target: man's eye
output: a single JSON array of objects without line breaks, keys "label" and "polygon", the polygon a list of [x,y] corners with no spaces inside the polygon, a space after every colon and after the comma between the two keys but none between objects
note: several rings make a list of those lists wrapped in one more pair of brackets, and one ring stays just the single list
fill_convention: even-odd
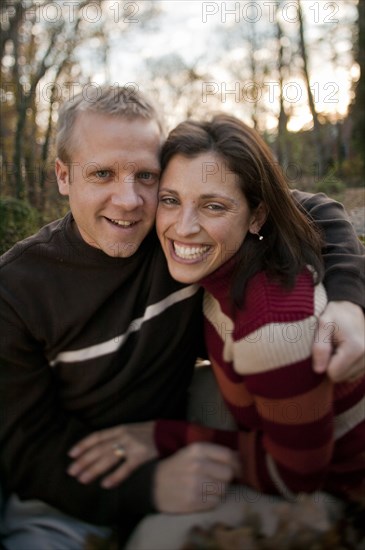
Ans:
[{"label": "man's eye", "polygon": [[147,180],[152,178],[153,176],[153,174],[149,172],[145,171],[146,172],[140,172],[138,173],[138,177],[142,179],[146,179]]},{"label": "man's eye", "polygon": [[137,178],[143,182],[144,183],[151,184],[155,184],[153,183],[158,182],[159,178],[158,174],[147,171],[142,171],[137,173]]},{"label": "man's eye", "polygon": [[109,170],[100,170],[95,173],[97,178],[104,179],[106,179],[110,177],[111,175],[111,171]]}]

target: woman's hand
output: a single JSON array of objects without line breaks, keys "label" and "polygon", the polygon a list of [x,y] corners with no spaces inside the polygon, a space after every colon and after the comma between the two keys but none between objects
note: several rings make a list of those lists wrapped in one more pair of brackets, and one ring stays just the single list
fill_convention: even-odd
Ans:
[{"label": "woman's hand", "polygon": [[104,474],[108,473],[102,480],[101,484],[102,488],[113,488],[118,485],[124,480],[137,468],[144,463],[158,456],[157,450],[154,441],[154,421],[127,425],[122,425],[95,432],[78,442],[68,453],[71,458],[75,459],[68,468],[68,474],[76,478],[79,482],[87,484]]},{"label": "woman's hand", "polygon": [[222,502],[224,502],[226,490],[230,482],[236,477],[240,477],[241,471],[241,464],[237,453],[225,447],[216,444],[204,442],[197,442],[184,447],[171,456],[161,461],[157,466],[155,471],[154,496],[155,504],[158,511],[164,513],[191,513],[213,509]]},{"label": "woman's hand", "polygon": [[318,330],[313,347],[313,367],[316,373],[326,372],[333,382],[351,381],[365,374],[365,318],[361,307],[348,301],[331,301],[327,306],[319,320]]}]

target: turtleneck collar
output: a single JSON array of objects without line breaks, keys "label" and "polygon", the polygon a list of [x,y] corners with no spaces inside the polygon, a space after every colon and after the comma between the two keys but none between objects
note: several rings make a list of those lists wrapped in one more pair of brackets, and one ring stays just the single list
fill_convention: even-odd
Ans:
[{"label": "turtleneck collar", "polygon": [[154,229],[148,234],[135,253],[129,257],[125,258],[115,257],[109,256],[101,250],[86,243],[82,238],[76,227],[74,219],[70,211],[64,218],[64,237],[68,246],[75,250],[79,256],[81,261],[86,258],[93,263],[118,267],[133,264],[138,261],[150,251],[156,247],[157,243],[157,237]]},{"label": "turtleneck collar", "polygon": [[199,283],[202,287],[213,295],[217,297],[222,293],[227,294],[229,291],[232,277],[233,273],[238,261],[238,255],[237,253],[218,268],[216,270],[199,281]]}]

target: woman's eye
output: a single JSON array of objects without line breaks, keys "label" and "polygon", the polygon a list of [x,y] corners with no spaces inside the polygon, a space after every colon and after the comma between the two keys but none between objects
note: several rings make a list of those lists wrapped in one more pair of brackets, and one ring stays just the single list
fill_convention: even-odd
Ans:
[{"label": "woman's eye", "polygon": [[173,197],[160,197],[159,199],[159,203],[166,205],[173,205],[177,204],[177,200]]},{"label": "woman's eye", "polygon": [[207,209],[213,211],[222,211],[224,210],[224,206],[223,205],[212,203],[214,204],[209,204],[207,205]]}]

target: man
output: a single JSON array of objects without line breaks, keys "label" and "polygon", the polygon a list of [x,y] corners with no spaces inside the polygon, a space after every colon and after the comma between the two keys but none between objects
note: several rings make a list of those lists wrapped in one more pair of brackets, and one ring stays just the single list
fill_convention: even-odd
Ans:
[{"label": "man", "polygon": [[[209,472],[212,480],[232,474],[234,468],[229,451],[214,445],[184,450],[163,462],[153,459],[137,470],[117,488],[104,489],[98,481],[84,485],[67,472],[71,460],[67,452],[88,433],[122,423],[141,422],[159,418],[180,418],[184,415],[187,389],[201,340],[200,293],[196,285],[185,287],[171,280],[153,229],[159,177],[159,150],[163,136],[162,127],[155,109],[139,92],[116,88],[96,91],[95,99],[78,96],[66,103],[60,111],[57,145],[56,173],[60,193],[69,197],[71,212],[11,249],[1,259],[0,317],[2,340],[0,356],[0,411],[1,477],[9,498],[5,514],[6,535],[4,542],[6,548],[20,550],[51,548],[80,549],[88,533],[109,534],[111,525],[122,530],[134,520],[157,509],[183,511]],[[329,299],[354,301],[347,306],[358,316],[362,299],[360,246],[337,204],[320,197],[314,198],[304,194],[300,200],[315,218],[329,217],[325,223],[327,246],[325,253]],[[175,490],[172,498],[167,489],[172,478]]]}]

